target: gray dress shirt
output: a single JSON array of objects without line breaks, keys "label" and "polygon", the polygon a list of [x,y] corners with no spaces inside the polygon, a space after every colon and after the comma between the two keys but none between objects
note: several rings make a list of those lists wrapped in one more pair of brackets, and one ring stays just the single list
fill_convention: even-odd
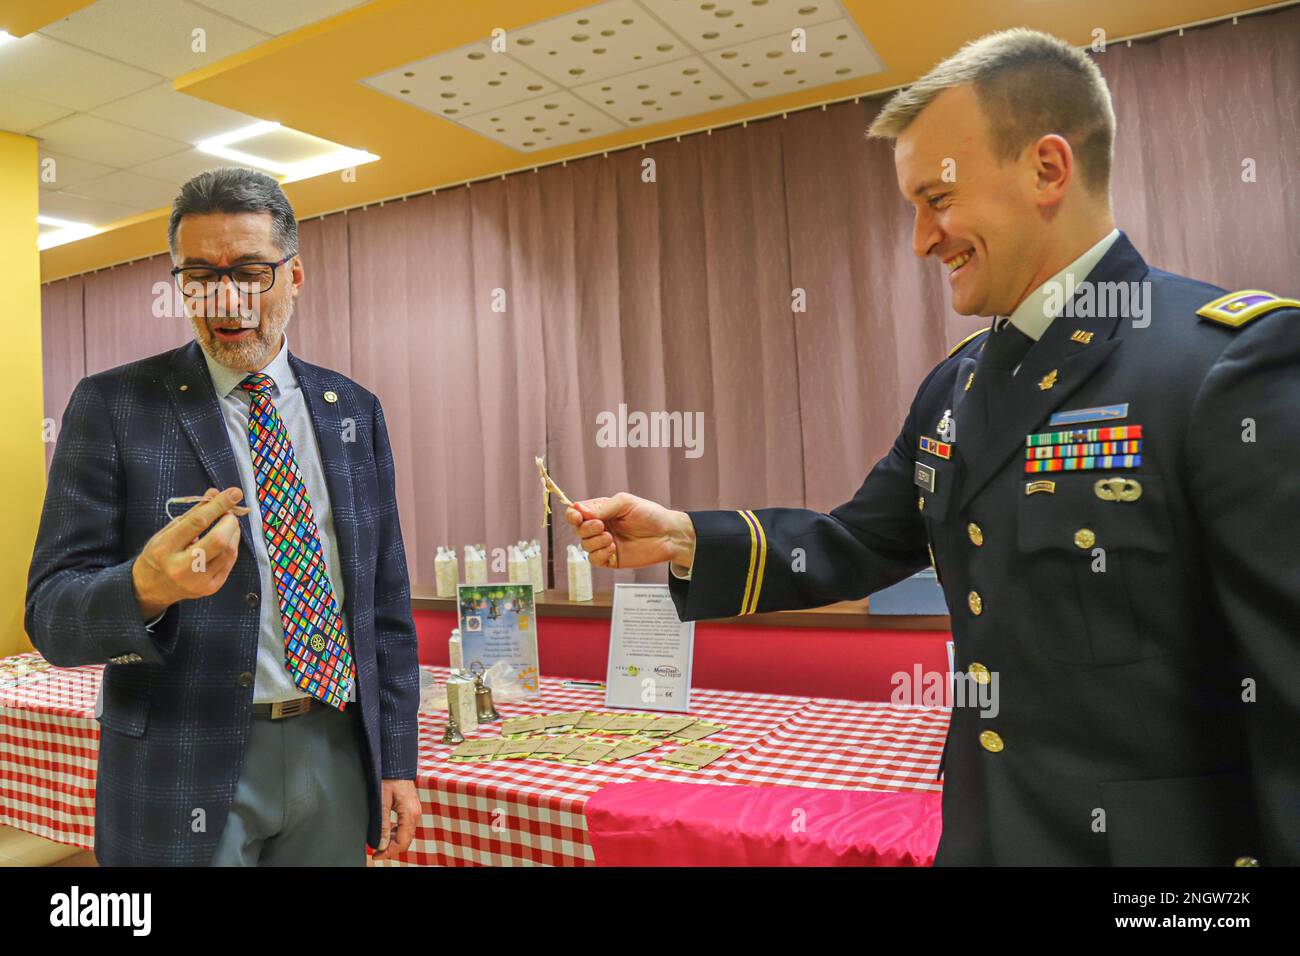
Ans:
[{"label": "gray dress shirt", "polygon": [[[285,665],[285,641],[279,604],[262,527],[248,432],[248,415],[252,396],[238,385],[251,373],[230,370],[203,352],[220,406],[236,461],[244,496],[242,502],[252,509],[248,517],[253,539],[250,543],[258,565],[261,583],[259,640],[253,700],[257,703],[290,700],[308,696],[295,685]],[[262,371],[276,382],[270,394],[291,440],[295,457],[309,497],[344,632],[348,634],[341,563],[330,502],[314,428],[298,382],[288,362],[287,334],[276,356]],[[349,700],[356,701],[355,682]]]}]

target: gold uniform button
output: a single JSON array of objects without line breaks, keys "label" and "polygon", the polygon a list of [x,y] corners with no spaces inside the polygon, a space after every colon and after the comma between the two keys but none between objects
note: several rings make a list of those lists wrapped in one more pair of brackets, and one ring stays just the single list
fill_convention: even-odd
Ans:
[{"label": "gold uniform button", "polygon": [[923,511],[925,506],[925,499],[922,495],[918,499],[918,510]]},{"label": "gold uniform button", "polygon": [[982,613],[982,599],[977,591],[972,590],[968,596],[968,605],[972,613],[977,616]]},{"label": "gold uniform button", "polygon": [[987,730],[980,733],[979,738],[982,747],[992,753],[996,753],[1001,752],[1004,748],[1004,743],[999,734],[991,730]]},{"label": "gold uniform button", "polygon": [[1092,548],[1096,541],[1096,535],[1090,529],[1084,528],[1080,528],[1075,534],[1073,539],[1076,546],[1085,550]]},{"label": "gold uniform button", "polygon": [[982,530],[975,522],[970,522],[967,529],[969,538],[973,545],[977,547],[982,546],[984,539]]},{"label": "gold uniform button", "polygon": [[986,666],[978,662],[972,662],[968,667],[968,673],[977,683],[986,685],[990,683],[990,671]]},{"label": "gold uniform button", "polygon": [[1240,867],[1258,867],[1259,863],[1256,858],[1248,856],[1243,856],[1236,859],[1233,866]]}]

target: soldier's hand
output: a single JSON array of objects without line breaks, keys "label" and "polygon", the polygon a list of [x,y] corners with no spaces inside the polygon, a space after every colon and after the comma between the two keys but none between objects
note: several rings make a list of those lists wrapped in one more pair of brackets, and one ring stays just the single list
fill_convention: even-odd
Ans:
[{"label": "soldier's hand", "polygon": [[232,510],[242,497],[242,489],[232,487],[219,494],[214,487],[205,491],[205,499],[174,519],[156,533],[145,545],[132,567],[132,578],[138,603],[144,620],[150,620],[178,601],[211,595],[223,586],[238,556],[240,525]]},{"label": "soldier's hand", "polygon": [[626,493],[577,502],[565,511],[565,518],[578,532],[582,547],[589,555],[593,565],[617,568],[638,568],[669,561],[688,571],[694,559],[695,537],[693,525],[687,513],[669,510],[655,502]]}]

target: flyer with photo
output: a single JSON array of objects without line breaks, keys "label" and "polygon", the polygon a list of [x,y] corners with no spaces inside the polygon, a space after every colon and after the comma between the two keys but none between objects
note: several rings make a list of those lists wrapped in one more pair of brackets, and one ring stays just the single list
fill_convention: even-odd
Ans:
[{"label": "flyer with photo", "polygon": [[517,681],[527,690],[537,692],[539,685],[539,672],[536,621],[532,584],[489,584],[485,585],[459,585],[458,590],[458,610],[465,669],[472,672],[487,671],[500,661],[512,666]]}]

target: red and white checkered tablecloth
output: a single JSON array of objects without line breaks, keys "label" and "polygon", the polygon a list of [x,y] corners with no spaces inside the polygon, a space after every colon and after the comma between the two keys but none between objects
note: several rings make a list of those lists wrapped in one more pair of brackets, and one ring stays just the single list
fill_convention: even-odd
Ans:
[{"label": "red and white checkered tablecloth", "polygon": [[103,665],[74,668],[55,668],[36,652],[0,659],[0,823],[62,843],[93,849],[95,784],[99,742],[99,727],[93,711],[102,676]]},{"label": "red and white checkered tablecloth", "polygon": [[[375,865],[590,865],[594,860],[586,835],[584,805],[587,798],[606,784],[646,780],[742,785],[776,785],[859,790],[941,790],[936,774],[948,721],[947,710],[693,688],[691,715],[727,726],[707,740],[732,745],[728,754],[698,772],[657,765],[674,743],[621,762],[584,767],[532,759],[453,764],[446,758],[452,747],[441,743],[446,712],[421,713],[417,786],[423,812],[412,844],[399,860]],[[0,823],[89,849],[93,845],[95,768],[99,733],[92,711],[103,667],[52,668],[33,653],[0,661]],[[560,678],[542,678],[540,696],[527,702],[497,703],[502,717],[581,710],[603,711],[603,691],[564,688]],[[39,668],[14,680],[4,678],[5,668],[21,658]],[[497,737],[501,724],[493,722],[467,738]],[[428,668],[440,682],[448,676],[447,668]]]}]

